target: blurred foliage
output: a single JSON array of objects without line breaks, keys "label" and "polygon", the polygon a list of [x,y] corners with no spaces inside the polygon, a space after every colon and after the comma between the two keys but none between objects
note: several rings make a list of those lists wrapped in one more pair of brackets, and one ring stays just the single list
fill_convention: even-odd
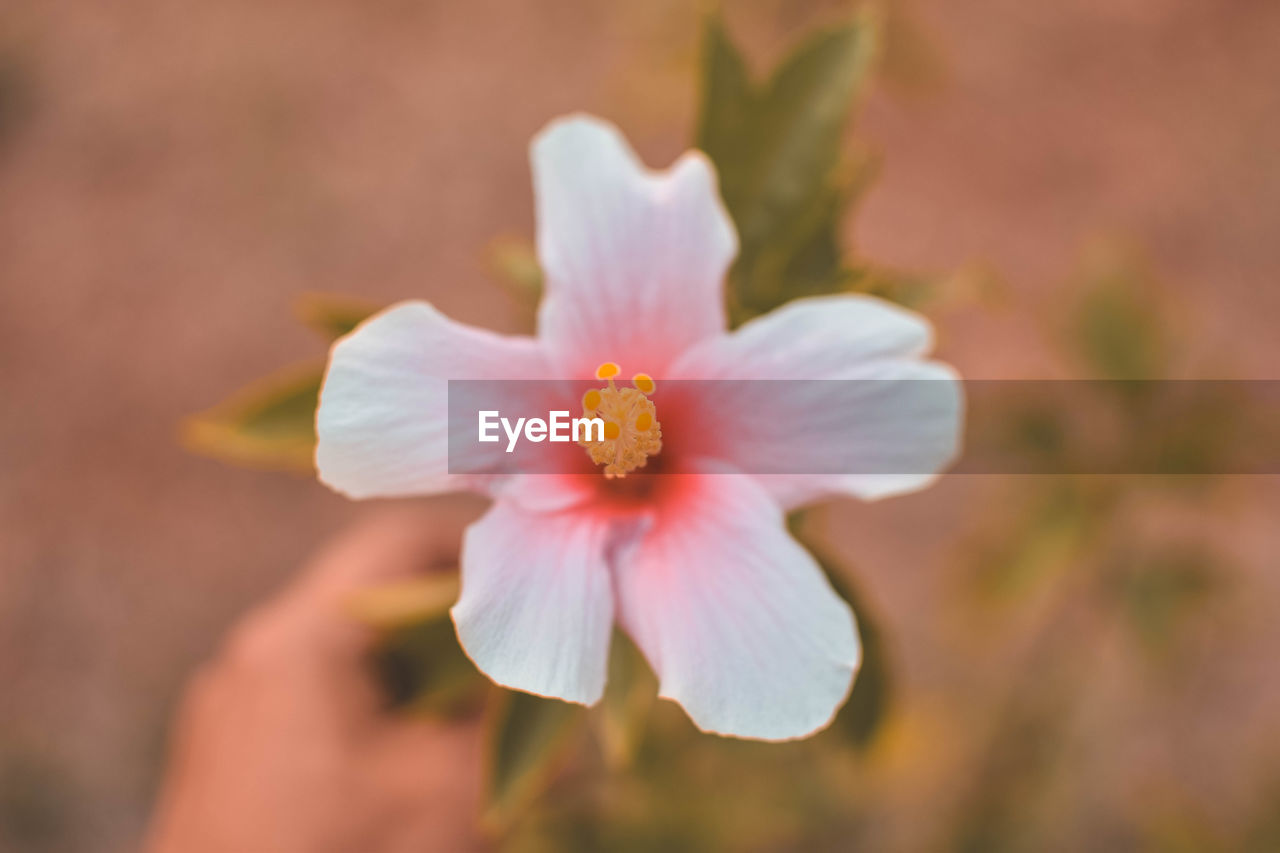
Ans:
[{"label": "blurred foliage", "polygon": [[[984,625],[998,612],[1037,613],[1028,646],[1018,658],[1010,692],[992,721],[989,741],[977,759],[975,784],[958,806],[953,838],[960,849],[990,851],[1036,849],[1053,844],[1042,809],[1071,767],[1071,732],[1100,662],[1113,653],[1105,644],[1115,638],[1132,647],[1151,672],[1175,681],[1189,673],[1187,650],[1196,634],[1205,627],[1233,569],[1231,558],[1189,528],[1173,540],[1165,533],[1145,534],[1133,522],[1144,513],[1176,512],[1184,505],[1197,515],[1213,497],[1238,436],[1247,401],[1227,382],[1215,398],[1179,399],[1170,342],[1186,329],[1147,265],[1134,251],[1111,244],[1091,247],[1082,265],[1061,291],[1070,296],[1056,314],[1063,319],[1062,353],[1103,382],[1082,383],[1090,398],[1083,414],[1047,400],[1019,399],[993,417],[1011,426],[1002,440],[1028,458],[1030,471],[1077,471],[1096,455],[1127,459],[1130,469],[1176,473],[1182,476],[1046,476],[1010,478],[1006,501],[1020,507],[1011,516],[981,529],[971,551],[969,581]],[[1145,827],[1140,819],[1125,830],[1131,847],[1150,849],[1233,849],[1202,826],[1158,820]],[[1112,443],[1097,441],[1083,425],[1110,422]]]},{"label": "blurred foliage", "polygon": [[[1068,724],[1070,711],[1078,697],[1063,682],[1037,670],[1044,660],[1033,654],[1033,662],[1015,674],[1020,688],[997,709],[995,723],[988,734],[989,742],[970,770],[970,785],[957,812],[957,822],[948,846],[962,853],[988,853],[1043,849],[1046,839],[1036,837],[1044,820],[1046,792],[1069,747]],[[1054,628],[1062,629],[1066,626],[1055,622]]]},{"label": "blurred foliage", "polygon": [[477,671],[459,645],[452,621],[446,612],[438,617],[411,623],[382,632],[371,655],[371,664],[382,685],[389,707],[408,712],[452,716],[472,712],[487,695],[488,683]]},{"label": "blurred foliage", "polygon": [[327,341],[334,341],[353,331],[357,325],[380,310],[380,306],[361,300],[348,297],[316,293],[306,293],[295,301],[295,312],[302,323],[317,332]]},{"label": "blurred foliage", "polygon": [[526,238],[508,235],[494,239],[488,246],[487,257],[489,266],[500,284],[510,291],[520,304],[527,306],[536,307],[541,298],[543,286],[543,276],[533,243]]},{"label": "blurred foliage", "polygon": [[347,600],[347,610],[354,619],[376,630],[387,631],[446,617],[449,609],[458,597],[460,586],[457,574],[451,571],[446,573],[434,573],[363,589]]},{"label": "blurred foliage", "polygon": [[1120,605],[1122,616],[1148,656],[1158,663],[1168,663],[1172,661],[1191,619],[1203,611],[1211,596],[1220,591],[1222,584],[1221,560],[1203,544],[1192,543],[1182,548],[1164,547],[1145,554],[1123,555],[1109,574],[1108,580],[1115,587],[1107,591]]},{"label": "blurred foliage", "polygon": [[1104,379],[1136,381],[1171,378],[1171,347],[1169,337],[1173,320],[1167,299],[1147,261],[1137,249],[1116,240],[1096,240],[1086,248],[1083,259],[1070,284],[1081,294],[1078,303],[1067,314],[1071,323],[1065,331],[1065,343],[1082,363],[1088,374]]},{"label": "blurred foliage", "polygon": [[371,656],[371,663],[379,678],[389,705],[398,709],[450,715],[471,710],[483,696],[487,683],[478,673],[459,645],[449,612],[458,595],[459,581],[456,571],[445,570],[362,590],[348,600],[347,609],[353,618],[376,631],[379,636]]},{"label": "blurred foliage", "polygon": [[490,728],[486,823],[494,829],[505,829],[513,817],[547,785],[559,759],[563,759],[569,742],[585,716],[585,709],[574,704],[515,691],[506,691],[500,700]]},{"label": "blurred foliage", "polygon": [[181,440],[187,450],[249,467],[302,472],[314,471],[315,414],[324,373],[324,364],[315,363],[287,369],[268,376],[241,390],[217,406],[188,418],[182,427]]},{"label": "blurred foliage", "polygon": [[796,511],[789,519],[789,526],[796,537],[810,552],[823,570],[835,591],[847,602],[855,615],[862,653],[861,664],[849,698],[837,714],[830,729],[855,746],[863,749],[870,745],[885,720],[890,708],[892,693],[891,673],[883,636],[873,610],[856,591],[851,578],[854,573],[840,566],[822,547],[817,536],[808,529],[805,520],[809,513]]},{"label": "blurred foliage", "polygon": [[[314,472],[315,416],[325,369],[322,361],[283,370],[258,380],[209,410],[192,416],[184,422],[180,435],[183,445],[190,451],[248,467],[306,473]],[[327,341],[333,341],[348,333],[377,310],[376,306],[352,298],[311,293],[299,298],[294,307],[300,321],[317,332]]]},{"label": "blurred foliage", "polygon": [[851,802],[841,767],[849,764],[848,751],[833,747],[828,733],[800,742],[769,744],[705,737],[670,703],[659,703],[651,717],[652,735],[645,739],[633,765],[620,770],[609,768],[597,750],[584,743],[546,794],[511,830],[504,846],[508,850],[591,850],[848,849],[857,842],[861,819],[860,808]]},{"label": "blurred foliage", "polygon": [[[977,584],[986,596],[1014,597],[1108,544],[1133,495],[1149,490],[1167,494],[1172,487],[1186,499],[1196,500],[1222,478],[1211,475],[1225,467],[1239,438],[1235,425],[1253,420],[1246,412],[1247,401],[1231,382],[1197,386],[1195,396],[1168,392],[1178,387],[1166,342],[1178,327],[1145,263],[1111,245],[1105,251],[1091,250],[1086,263],[1061,290],[1072,298],[1059,314],[1068,319],[1062,342],[1064,351],[1104,381],[1071,382],[1074,394],[1054,389],[1047,396],[1011,395],[974,440],[994,442],[1027,459],[1025,471],[1089,471],[1089,460],[1103,458],[1099,468],[1121,472],[1136,470],[1195,476],[1049,476],[1020,480],[1019,513],[977,549]],[[1100,439],[1077,420],[1110,425]],[[1130,563],[1133,554],[1116,563]]]},{"label": "blurred foliage", "polygon": [[1268,419],[1275,413],[1257,409],[1263,400],[1253,399],[1249,384],[1226,381],[1198,384],[1180,383],[1173,359],[1174,343],[1185,322],[1139,251],[1110,240],[1091,246],[1074,283],[1083,293],[1065,338],[1086,372],[1112,381],[1101,385],[1110,392],[1119,427],[1111,454],[1135,460],[1135,470],[1195,476],[1180,483],[1184,486],[1202,488],[1208,481],[1199,477],[1229,470],[1240,460],[1270,458],[1258,449],[1275,446],[1280,434]]},{"label": "blurred foliage", "polygon": [[729,313],[735,325],[796,298],[851,291],[868,293],[915,307],[939,295],[941,283],[936,277],[886,268],[859,258],[850,259],[843,238],[845,215],[876,178],[879,158],[846,139],[853,111],[870,80],[886,41],[902,72],[913,63],[909,54],[932,55],[915,36],[909,18],[891,3],[886,11],[868,4],[848,23],[818,32],[795,48],[761,84],[753,81],[719,14],[709,16],[704,30],[700,106],[695,144],[715,162],[722,196],[739,234],[740,249],[728,282]]},{"label": "blurred foliage", "polygon": [[730,280],[731,315],[739,321],[768,311],[793,297],[839,291],[849,274],[843,262],[839,238],[842,213],[858,185],[859,168],[840,168],[843,136],[853,101],[868,77],[875,44],[875,25],[868,16],[815,35],[795,50],[761,86],[751,83],[743,57],[730,40],[719,15],[709,17],[705,31],[700,108],[696,143],[716,164],[723,198],[736,226],[741,247]]},{"label": "blurred foliage", "polygon": [[533,242],[525,237],[506,235],[492,240],[486,250],[487,265],[495,280],[508,294],[516,306],[519,326],[531,334],[536,331],[536,317],[544,286],[543,275]]},{"label": "blurred foliage", "polygon": [[1040,583],[1073,566],[1097,534],[1100,517],[1108,513],[1113,496],[1107,485],[1091,478],[1051,477],[1039,483],[1019,500],[1019,509],[1012,524],[979,544],[974,564],[977,588],[983,596],[996,601],[1014,601],[1037,588]]},{"label": "blurred foliage", "polygon": [[621,769],[631,766],[643,741],[650,712],[656,700],[657,682],[642,654],[624,633],[615,630],[611,643],[608,676],[605,694],[594,714],[597,732],[606,763],[612,768]]}]

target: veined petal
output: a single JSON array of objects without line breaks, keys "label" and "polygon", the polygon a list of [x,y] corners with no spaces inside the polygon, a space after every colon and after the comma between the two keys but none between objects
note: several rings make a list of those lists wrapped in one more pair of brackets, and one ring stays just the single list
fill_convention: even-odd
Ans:
[{"label": "veined petal", "polygon": [[847,695],[860,661],[860,649],[851,612],[831,587],[815,560],[786,532],[781,509],[752,478],[740,474],[691,475],[679,494],[663,506],[647,534],[614,568],[621,621],[659,676],[661,696],[677,701],[701,730],[747,738],[778,740],[805,737],[828,724]]},{"label": "veined petal", "polygon": [[932,347],[933,337],[929,323],[920,315],[874,297],[853,294],[797,299],[748,322],[730,334],[707,340],[683,354],[671,372],[671,379],[840,379],[867,362],[893,358],[912,358],[926,355]]},{"label": "veined petal", "polygon": [[797,300],[726,335],[693,348],[673,367],[673,377],[713,381],[698,384],[692,405],[700,412],[692,421],[718,425],[697,437],[693,453],[726,461],[760,480],[784,506],[796,506],[827,494],[845,493],[871,500],[925,487],[953,460],[959,449],[963,403],[959,377],[946,365],[920,359],[932,346],[930,326],[918,315],[871,297],[848,295]]},{"label": "veined petal", "polygon": [[674,358],[695,342],[724,330],[723,278],[738,248],[734,229],[719,197],[713,166],[700,152],[688,152],[664,173],[647,170],[615,126],[593,117],[575,116],[554,121],[533,140],[531,155],[536,200],[538,253],[546,276],[546,293],[539,312],[539,334],[567,375],[590,377],[598,363],[615,361],[628,371],[660,374]]},{"label": "veined petal", "polygon": [[611,523],[595,515],[574,512],[540,513],[528,511],[501,499],[465,535],[461,559],[462,589],[460,599],[451,611],[461,645],[480,670],[498,684],[510,688],[589,705],[597,702],[603,693],[613,612],[613,593],[604,555]]},{"label": "veined petal", "polygon": [[506,337],[451,321],[426,302],[407,302],[390,307],[364,323],[333,346],[318,408],[316,462],[319,478],[330,487],[353,498],[397,496],[436,493],[466,487],[467,480],[448,474],[448,379],[528,379],[548,377],[550,371],[539,344],[532,338]]}]

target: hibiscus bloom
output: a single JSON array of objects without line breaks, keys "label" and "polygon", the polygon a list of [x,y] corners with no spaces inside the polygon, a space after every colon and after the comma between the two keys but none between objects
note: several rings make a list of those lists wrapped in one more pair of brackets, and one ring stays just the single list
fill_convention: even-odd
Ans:
[{"label": "hibiscus bloom", "polygon": [[[787,510],[825,496],[847,494],[869,500],[921,488],[949,462],[957,450],[961,400],[954,372],[924,358],[931,346],[931,328],[919,316],[877,299],[848,295],[802,299],[727,332],[723,283],[738,244],[707,157],[690,151],[664,172],[647,171],[615,127],[592,117],[576,116],[553,121],[531,143],[539,254],[546,282],[536,338],[504,336],[454,323],[424,302],[403,302],[376,315],[333,346],[317,417],[317,468],[321,481],[352,498],[421,495],[476,488],[495,501],[465,535],[461,557],[461,595],[452,613],[460,643],[479,669],[501,686],[590,705],[601,698],[614,622],[633,638],[659,679],[661,696],[678,702],[701,730],[772,741],[806,736],[828,724],[849,692],[861,658],[854,617],[815,561],[785,528]],[[586,380],[595,378],[579,405],[606,420],[605,439],[571,449],[584,470],[479,476],[450,469],[448,380]],[[861,380],[833,394],[831,383],[736,380]]]}]

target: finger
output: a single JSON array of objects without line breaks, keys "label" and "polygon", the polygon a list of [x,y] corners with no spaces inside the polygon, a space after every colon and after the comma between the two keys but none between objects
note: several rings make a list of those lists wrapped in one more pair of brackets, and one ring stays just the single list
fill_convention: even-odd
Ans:
[{"label": "finger", "polygon": [[312,561],[306,575],[285,596],[319,596],[335,599],[365,587],[456,566],[463,529],[479,516],[484,504],[473,500],[451,499],[379,508],[367,514],[320,550]]},{"label": "finger", "polygon": [[301,578],[274,599],[256,610],[234,631],[228,649],[230,656],[269,667],[282,658],[295,662],[320,661],[330,666],[345,666],[365,651],[375,635],[352,618],[349,602],[359,589],[431,572],[450,571],[456,567],[462,531],[483,510],[483,504],[472,500],[436,500],[379,508],[367,514],[323,548],[303,570]]}]

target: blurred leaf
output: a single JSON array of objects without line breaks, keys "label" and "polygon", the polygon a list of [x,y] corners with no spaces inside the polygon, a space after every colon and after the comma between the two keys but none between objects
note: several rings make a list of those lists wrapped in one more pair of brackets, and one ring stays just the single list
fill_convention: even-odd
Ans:
[{"label": "blurred leaf", "polygon": [[876,266],[866,266],[851,274],[850,290],[882,298],[910,308],[918,307],[936,298],[942,284],[936,277]]},{"label": "blurred leaf", "polygon": [[410,626],[416,623],[443,617],[458,598],[460,587],[457,572],[440,572],[359,590],[347,602],[347,609],[356,620],[374,629],[387,630]]},{"label": "blurred leaf", "polygon": [[1032,591],[1040,582],[1053,577],[1063,568],[1072,565],[1096,532],[1098,519],[1106,513],[1109,497],[1082,489],[1079,480],[1070,478],[1054,478],[1027,500],[1023,512],[1012,530],[1002,529],[992,543],[980,550],[977,579],[980,592],[998,599],[1008,599]]},{"label": "blurred leaf", "polygon": [[349,333],[364,320],[381,310],[377,305],[366,301],[342,296],[318,293],[307,293],[301,295],[295,302],[295,311],[300,320],[306,325],[319,333],[327,340],[332,341],[342,337]]},{"label": "blurred leaf", "polygon": [[[461,648],[446,605],[428,615],[425,609],[421,618],[383,631],[372,652],[371,662],[391,708],[403,711],[437,714],[451,714],[469,710],[477,703],[488,683]],[[382,617],[392,615],[383,611]],[[407,612],[396,616],[408,616]]]},{"label": "blurred leaf", "polygon": [[[1114,246],[1099,246],[1092,252],[1081,275],[1083,295],[1076,313],[1074,329],[1076,347],[1087,364],[1100,378],[1122,380],[1164,379],[1168,371],[1168,347],[1163,326],[1164,320],[1148,270],[1142,267],[1131,252]],[[1140,394],[1145,385],[1133,382],[1132,391]]]},{"label": "blurred leaf", "polygon": [[583,706],[508,690],[500,703],[489,732],[490,739],[486,823],[499,830],[505,828],[521,809],[528,805],[549,782],[559,760],[571,743],[570,737],[585,713]]},{"label": "blurred leaf", "polygon": [[1005,434],[999,437],[1018,452],[1034,459],[1043,470],[1054,470],[1054,464],[1064,465],[1070,454],[1071,431],[1059,408],[1054,406],[1052,400],[1042,400],[1033,398],[1003,413],[1006,425]]},{"label": "blurred leaf", "polygon": [[1130,411],[1124,453],[1138,462],[1139,470],[1180,478],[1165,480],[1199,492],[1214,482],[1213,475],[1256,469],[1257,461],[1273,457],[1271,451],[1280,441],[1280,399],[1260,391],[1260,385],[1246,381],[1201,381],[1159,380],[1142,384],[1152,387],[1143,394],[1143,407]]},{"label": "blurred leaf", "polygon": [[[314,472],[315,415],[325,370],[325,364],[318,363],[287,368],[256,381],[219,404],[186,420],[181,429],[181,442],[188,450],[227,462],[256,468],[310,473]],[[304,294],[295,304],[300,320],[330,341],[348,333],[378,309],[376,305],[351,298],[321,294]]]},{"label": "blurred leaf", "polygon": [[858,593],[849,579],[849,572],[844,570],[819,548],[803,532],[803,513],[793,513],[787,522],[793,533],[807,548],[824,571],[836,592],[848,603],[855,616],[862,650],[861,664],[848,700],[838,712],[830,730],[839,734],[859,749],[870,745],[887,717],[892,699],[892,679],[882,632],[872,610]]},{"label": "blurred leaf", "polygon": [[996,306],[1007,297],[1007,286],[996,271],[980,263],[970,263],[946,274],[927,273],[898,269],[882,265],[859,262],[850,271],[847,289],[853,292],[869,294],[911,308],[918,309],[925,305],[949,307],[975,305]]},{"label": "blurred leaf", "polygon": [[819,560],[838,592],[849,604],[855,615],[862,646],[862,660],[858,674],[848,700],[838,713],[832,727],[856,746],[864,748],[871,744],[887,718],[892,700],[892,680],[882,632],[874,613],[837,568],[824,559]]},{"label": "blurred leaf", "polygon": [[182,426],[181,441],[188,450],[225,461],[256,468],[310,472],[314,470],[315,416],[324,369],[322,364],[310,364],[284,370],[266,377],[246,387],[211,409],[188,418]]},{"label": "blurred leaf", "polygon": [[1157,657],[1164,657],[1174,648],[1181,630],[1218,587],[1218,579],[1212,555],[1202,549],[1189,548],[1159,554],[1121,570],[1118,591],[1130,625],[1147,651]]},{"label": "blurred leaf", "polygon": [[1043,834],[1047,826],[1042,811],[1046,795],[1061,770],[1071,740],[1067,732],[1074,706],[1085,693],[1078,686],[1064,683],[1051,655],[1047,660],[1033,660],[1030,667],[1013,674],[1031,688],[1024,693],[1016,693],[998,709],[987,745],[967,772],[966,784],[957,808],[953,810],[958,826],[944,849],[968,853],[998,853],[1048,849]]},{"label": "blurred leaf", "polygon": [[839,246],[840,216],[860,183],[858,170],[840,168],[843,134],[858,87],[867,78],[874,47],[876,25],[866,13],[846,25],[821,32],[797,48],[760,87],[752,84],[743,60],[718,15],[709,16],[705,25],[697,145],[716,163],[722,196],[738,230],[741,248],[730,279],[736,321],[762,313],[798,295],[836,291],[847,278]]},{"label": "blurred leaf", "polygon": [[531,332],[536,326],[536,313],[543,291],[543,275],[534,245],[526,237],[504,236],[493,239],[489,244],[487,251],[488,265],[499,281],[521,308],[523,324]]},{"label": "blurred leaf", "polygon": [[853,280],[853,272],[844,265],[840,236],[843,213],[854,195],[849,184],[839,182],[815,196],[808,207],[800,209],[774,232],[770,240],[756,247],[749,265],[738,266],[743,272],[732,280],[741,283],[736,293],[740,320],[769,311],[790,299],[835,292],[845,289]]},{"label": "blurred leaf", "polygon": [[493,239],[488,245],[487,256],[489,267],[514,297],[523,304],[536,306],[541,296],[543,285],[543,276],[534,245],[527,238],[512,236],[501,236]]},{"label": "blurred leaf", "polygon": [[609,673],[604,696],[600,704],[594,711],[602,747],[607,765],[615,770],[630,766],[642,741],[648,717],[656,699],[657,683],[642,655],[628,637],[615,630],[610,650]]}]

